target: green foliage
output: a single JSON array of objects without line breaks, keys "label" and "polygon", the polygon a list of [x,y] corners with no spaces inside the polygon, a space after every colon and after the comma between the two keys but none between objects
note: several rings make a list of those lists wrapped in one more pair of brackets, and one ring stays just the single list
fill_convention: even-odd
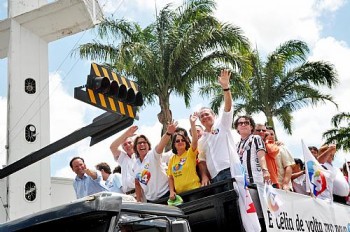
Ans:
[{"label": "green foliage", "polygon": [[101,61],[125,75],[138,83],[144,95],[146,105],[158,102],[161,108],[160,122],[164,124],[171,119],[167,113],[169,110],[169,99],[172,93],[183,97],[185,106],[189,106],[195,83],[203,84],[216,81],[217,75],[222,67],[231,68],[241,75],[250,71],[244,54],[249,51],[249,44],[239,28],[232,25],[219,22],[213,15],[215,7],[215,0],[190,0],[174,10],[170,4],[161,9],[154,22],[142,29],[138,23],[117,19],[105,19],[98,27],[99,38],[113,42],[107,44],[96,41],[80,46],[79,51],[81,57]]},{"label": "green foliage", "polygon": [[333,143],[335,142],[337,146],[337,149],[342,149],[347,152],[350,151],[350,113],[348,113],[342,112],[332,117],[331,121],[333,128],[323,133],[323,138],[326,139],[326,143],[328,144]]},{"label": "green foliage", "polygon": [[[307,61],[308,47],[304,42],[296,40],[291,40],[282,44],[274,51],[268,55],[265,62],[259,57],[258,51],[253,51],[248,55],[251,65],[252,75],[245,80],[245,83],[241,83],[237,80],[233,79],[232,95],[235,102],[235,115],[244,113],[250,114],[263,112],[267,118],[267,121],[270,126],[274,126],[273,118],[277,118],[282,124],[287,133],[292,134],[292,112],[309,105],[315,105],[321,102],[330,101],[336,105],[331,96],[323,93],[319,89],[320,86],[325,86],[332,89],[338,81],[336,72],[332,64],[322,61],[317,61],[313,62]],[[208,94],[210,90],[219,93],[214,86],[206,86],[201,89],[201,94]],[[222,100],[222,96],[217,95],[213,98],[212,107],[217,108]]]}]

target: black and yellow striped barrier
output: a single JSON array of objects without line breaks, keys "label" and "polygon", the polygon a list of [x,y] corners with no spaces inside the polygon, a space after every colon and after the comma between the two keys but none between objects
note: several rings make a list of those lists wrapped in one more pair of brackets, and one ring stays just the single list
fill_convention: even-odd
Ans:
[{"label": "black and yellow striped barrier", "polygon": [[94,105],[96,105],[103,109],[116,113],[121,113],[119,114],[125,115],[132,118],[135,118],[136,112],[135,107],[132,106],[121,101],[119,101],[114,98],[107,96],[103,94],[94,92],[92,89],[86,89],[88,94],[89,101]]},{"label": "black and yellow striped barrier", "polygon": [[74,94],[75,98],[84,102],[113,113],[117,113],[135,119],[137,107],[143,105],[143,98],[138,86],[135,82],[131,81],[124,77],[119,76],[114,72],[102,66],[92,62],[90,73],[87,78],[86,91],[83,90],[83,87],[76,87]]},{"label": "black and yellow striped barrier", "polygon": [[111,71],[106,68],[95,63],[92,63],[91,66],[90,75],[92,76],[101,77],[105,77],[109,78],[110,81],[115,81],[120,85],[124,85],[128,88],[127,89],[131,88],[136,92],[140,91],[138,86],[135,82],[131,81],[124,77],[119,76],[115,73]]}]

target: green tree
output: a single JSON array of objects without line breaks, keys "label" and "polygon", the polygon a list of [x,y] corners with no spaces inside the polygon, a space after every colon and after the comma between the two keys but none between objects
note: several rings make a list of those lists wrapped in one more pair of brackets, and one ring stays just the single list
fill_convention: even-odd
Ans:
[{"label": "green tree", "polygon": [[[336,142],[337,146],[337,149],[342,149],[345,151],[350,151],[350,113],[347,113],[343,112],[333,116],[331,120],[332,126],[335,127],[323,133],[323,138],[327,139],[326,140],[327,145],[328,144]],[[346,127],[343,125],[347,123]]]},{"label": "green tree", "polygon": [[[280,45],[275,51],[268,55],[265,62],[260,58],[257,50],[251,52],[250,59],[252,70],[252,75],[248,80],[248,89],[245,89],[246,94],[239,94],[232,89],[233,100],[235,98],[235,115],[243,112],[250,114],[263,112],[266,116],[268,125],[275,127],[273,118],[277,118],[282,124],[286,132],[292,134],[292,112],[308,105],[315,105],[320,102],[329,101],[337,105],[333,100],[332,96],[322,93],[318,88],[325,86],[332,89],[338,82],[336,71],[331,63],[320,61],[307,61],[307,56],[309,49],[305,42],[294,40],[290,40]],[[214,109],[218,107],[222,100],[222,96],[216,95],[211,104]],[[207,94],[216,91],[214,86],[206,86],[201,89],[201,94]]]},{"label": "green tree", "polygon": [[202,84],[217,78],[218,70],[222,67],[228,67],[243,73],[247,68],[243,53],[249,50],[248,40],[242,34],[240,28],[232,25],[219,22],[212,14],[215,7],[215,1],[209,0],[190,0],[174,10],[170,4],[161,9],[154,22],[143,29],[138,23],[121,20],[106,19],[98,26],[98,35],[100,39],[110,38],[121,42],[105,44],[97,41],[80,46],[79,50],[81,58],[89,58],[95,60],[102,60],[107,65],[118,70],[122,70],[124,75],[136,81],[142,89],[146,104],[152,104],[158,101],[161,111],[158,115],[158,119],[163,125],[163,134],[166,129],[166,123],[172,119],[169,100],[172,94],[184,97],[184,106],[189,107],[195,83]]}]

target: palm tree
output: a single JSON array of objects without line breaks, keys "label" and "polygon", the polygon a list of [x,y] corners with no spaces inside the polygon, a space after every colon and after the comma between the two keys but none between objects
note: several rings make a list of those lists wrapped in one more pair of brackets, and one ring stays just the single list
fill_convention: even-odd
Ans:
[{"label": "palm tree", "polygon": [[105,19],[98,27],[98,36],[102,39],[108,36],[120,41],[118,44],[105,44],[97,42],[85,44],[79,47],[80,57],[101,60],[107,65],[118,70],[122,70],[123,74],[137,82],[142,90],[146,104],[151,104],[157,101],[161,109],[158,118],[163,125],[162,134],[166,129],[166,124],[172,119],[169,101],[171,95],[175,94],[184,98],[184,106],[189,107],[195,83],[203,84],[217,77],[218,71],[223,66],[238,70],[242,73],[247,72],[243,53],[249,50],[249,44],[239,28],[232,25],[222,23],[212,16],[215,8],[215,0],[190,0],[174,10],[170,4],[164,7],[156,17],[156,21],[143,29],[139,24],[122,20]]},{"label": "palm tree", "polygon": [[[330,101],[336,105],[331,96],[323,93],[319,90],[319,86],[326,86],[331,89],[338,81],[336,72],[332,64],[322,61],[306,61],[309,49],[305,42],[295,40],[291,40],[282,44],[273,52],[267,56],[266,62],[263,61],[256,50],[250,54],[250,58],[253,75],[249,78],[248,83],[249,88],[245,90],[246,94],[240,95],[232,90],[232,94],[235,101],[235,115],[244,111],[248,114],[258,113],[263,112],[266,116],[268,125],[274,127],[273,117],[276,117],[282,124],[287,133],[292,134],[292,112],[308,105],[315,105],[320,102]],[[213,100],[211,104],[214,109],[218,107],[222,100],[221,96],[217,95]],[[215,87],[207,86],[201,89],[201,94],[206,94],[215,91]]]},{"label": "palm tree", "polygon": [[[350,151],[350,113],[347,113],[344,112],[337,114],[332,117],[331,122],[334,127],[333,129],[328,130],[321,135],[326,139],[327,144],[336,142],[337,146],[337,149],[342,149],[345,151]],[[348,123],[347,126],[342,126],[343,123]]]}]

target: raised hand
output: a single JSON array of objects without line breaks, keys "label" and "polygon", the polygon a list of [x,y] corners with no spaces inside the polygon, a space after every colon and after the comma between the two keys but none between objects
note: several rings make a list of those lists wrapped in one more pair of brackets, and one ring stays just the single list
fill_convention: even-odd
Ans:
[{"label": "raised hand", "polygon": [[169,123],[168,124],[167,129],[167,133],[172,134],[174,134],[178,124],[178,122],[173,120]]},{"label": "raised hand", "polygon": [[198,112],[193,112],[195,113],[191,114],[189,120],[190,118],[190,122],[191,124],[195,124],[195,123],[198,118]]},{"label": "raised hand", "polygon": [[127,137],[131,137],[137,134],[134,133],[138,130],[138,126],[134,125],[132,126],[131,126],[126,130],[125,134]]},{"label": "raised hand", "polygon": [[225,89],[229,88],[230,86],[229,87],[230,82],[230,78],[231,74],[229,70],[225,69],[220,71],[222,72],[221,73],[219,77],[218,76],[218,81],[222,88]]}]

